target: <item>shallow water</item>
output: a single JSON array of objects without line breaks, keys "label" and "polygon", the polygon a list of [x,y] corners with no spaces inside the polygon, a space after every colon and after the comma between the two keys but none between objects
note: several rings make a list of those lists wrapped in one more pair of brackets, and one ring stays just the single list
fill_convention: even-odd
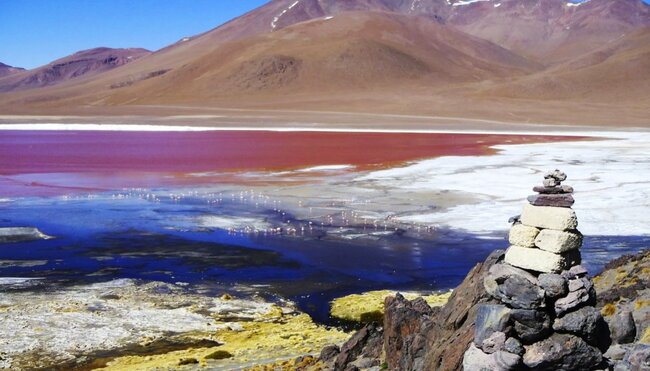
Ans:
[{"label": "shallow water", "polygon": [[[0,285],[0,290],[49,289],[62,285],[130,278],[187,284],[191,289],[208,294],[258,295],[291,299],[318,321],[329,323],[328,302],[338,296],[377,289],[421,290],[425,291],[448,290],[460,283],[470,269],[495,249],[505,249],[508,213],[516,213],[525,199],[511,190],[520,180],[502,176],[524,165],[519,158],[492,165],[504,155],[489,156],[493,144],[574,140],[578,137],[359,133],[214,133],[0,132],[0,226],[34,226],[55,239],[0,245],[0,284],[3,277],[43,278],[16,284]],[[650,245],[650,236],[598,235],[585,237],[584,264],[596,273],[607,261],[626,253],[632,253]],[[489,218],[491,230],[472,233],[436,223],[401,222],[399,218],[415,220],[426,214],[447,215],[451,213],[480,226]],[[452,155],[420,172],[413,160]],[[508,209],[489,191],[507,198]],[[462,157],[473,163],[469,170],[463,167]],[[453,177],[462,177],[463,188],[458,188]],[[473,174],[483,165],[487,174]],[[554,166],[553,160],[538,166]],[[530,155],[539,162],[541,154]],[[526,178],[525,193],[531,187]]]},{"label": "shallow water", "polygon": [[[237,295],[259,294],[266,297],[282,297],[294,300],[300,308],[321,322],[328,322],[328,301],[350,293],[379,289],[444,290],[455,287],[471,268],[495,249],[507,247],[504,234],[474,235],[457,231],[441,229],[417,233],[349,224],[342,233],[340,226],[318,226],[292,233],[291,226],[310,225],[304,221],[263,206],[251,207],[250,203],[226,200],[213,204],[200,195],[179,200],[158,193],[156,200],[136,197],[118,200],[112,193],[75,198],[25,198],[0,206],[0,226],[35,225],[55,239],[0,245],[0,265],[0,277],[38,277],[46,280],[29,281],[37,288],[127,278],[188,283],[190,287],[216,296],[226,292]],[[593,273],[611,258],[635,251],[650,242],[650,237],[587,237],[583,257]],[[200,221],[206,216],[244,216],[249,220],[264,220],[267,229],[256,233],[203,227]]]}]

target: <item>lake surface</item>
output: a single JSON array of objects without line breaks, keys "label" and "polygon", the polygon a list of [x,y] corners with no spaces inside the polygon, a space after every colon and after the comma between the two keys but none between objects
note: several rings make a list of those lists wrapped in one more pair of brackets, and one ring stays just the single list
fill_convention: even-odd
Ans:
[{"label": "lake surface", "polygon": [[[443,207],[441,202],[428,206],[428,196],[409,196],[390,203],[382,184],[369,185],[380,197],[369,198],[367,190],[348,191],[344,184],[354,183],[357,176],[373,169],[394,167],[418,159],[454,155],[490,156],[490,145],[568,140],[564,137],[426,134],[225,132],[178,133],[67,132],[0,132],[0,226],[34,226],[55,239],[0,245],[0,277],[41,278],[30,282],[28,289],[49,289],[53,286],[127,278],[182,283],[198,291],[214,295],[228,293],[289,298],[319,321],[329,322],[327,303],[337,296],[377,289],[446,290],[457,285],[476,262],[482,261],[492,250],[507,247],[504,231],[476,234],[445,228],[393,222],[390,215],[420,202],[427,208]],[[638,250],[650,243],[648,236],[588,236],[585,241],[584,256],[587,267],[594,271],[614,256]],[[27,289],[23,286],[4,286],[4,290]]]}]

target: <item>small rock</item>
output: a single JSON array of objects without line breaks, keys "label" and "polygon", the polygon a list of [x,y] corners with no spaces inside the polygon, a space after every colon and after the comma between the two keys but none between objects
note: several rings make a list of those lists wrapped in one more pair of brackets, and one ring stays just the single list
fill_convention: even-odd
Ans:
[{"label": "small rock", "polygon": [[480,371],[507,371],[520,369],[521,357],[518,355],[503,351],[499,351],[492,354],[487,354],[483,352],[474,345],[474,343],[471,343],[469,349],[465,352],[463,360],[463,370]]},{"label": "small rock", "polygon": [[569,273],[575,276],[576,277],[582,277],[586,275],[587,275],[588,271],[587,270],[584,266],[580,265],[575,265],[569,269]]},{"label": "small rock", "polygon": [[580,308],[581,307],[588,304],[591,305],[595,304],[595,292],[592,286],[591,290],[585,289],[587,288],[582,288],[576,291],[569,292],[566,297],[562,297],[555,302],[554,308],[557,316],[561,316],[566,313]]},{"label": "small rock", "polygon": [[535,310],[527,310],[517,309],[512,311],[510,316],[513,324],[514,331],[517,336],[523,343],[528,344],[541,340],[548,336],[551,331],[551,320],[549,315],[543,312]]},{"label": "small rock", "polygon": [[589,370],[600,365],[602,361],[602,353],[597,349],[589,345],[583,340],[577,336],[566,334],[559,334],[555,333],[546,339],[529,346],[525,347],[526,351],[523,357],[523,361],[525,365],[536,370]]},{"label": "small rock", "polygon": [[505,262],[517,267],[544,273],[557,273],[575,264],[580,264],[580,254],[578,250],[574,250],[561,254],[557,254],[539,249],[529,248],[513,245],[506,251]]},{"label": "small rock", "polygon": [[522,356],[525,350],[523,346],[520,341],[515,338],[512,338],[512,337],[507,339],[504,345],[504,350],[510,353],[516,354]]},{"label": "small rock", "polygon": [[187,365],[198,364],[199,362],[197,359],[193,358],[183,358],[179,360],[178,365],[180,366]]},{"label": "small rock", "polygon": [[650,345],[642,344],[637,344],[627,353],[624,359],[624,363],[628,364],[632,370],[637,370],[641,371],[650,370]]},{"label": "small rock", "polygon": [[537,195],[532,195],[527,198],[528,202],[532,205],[537,206],[560,207],[566,208],[570,208],[575,202],[575,201],[571,194],[541,194]]},{"label": "small rock", "polygon": [[505,345],[506,338],[506,334],[502,332],[495,332],[482,342],[481,348],[485,353],[490,354],[494,353],[503,349]]},{"label": "small rock", "polygon": [[333,360],[337,357],[340,352],[340,348],[336,345],[326,345],[321,351],[319,359],[325,362],[328,362]]},{"label": "small rock", "polygon": [[522,225],[524,224],[515,224],[511,229],[509,233],[509,240],[510,244],[515,245],[526,247],[535,247],[535,240],[540,232],[538,228]]},{"label": "small rock", "polygon": [[482,304],[477,311],[477,317],[475,323],[475,332],[474,341],[478,346],[482,346],[482,344],[496,332],[501,332],[506,333],[510,331],[509,318],[511,310],[504,305],[492,304]]},{"label": "small rock", "polygon": [[607,320],[611,334],[612,341],[617,344],[625,344],[634,342],[637,332],[636,325],[631,311],[627,310],[623,310],[607,318]]},{"label": "small rock", "polygon": [[604,356],[609,359],[616,361],[620,361],[623,360],[628,350],[623,346],[619,344],[615,344],[611,346],[610,346],[606,353],[604,353]]},{"label": "small rock", "polygon": [[557,181],[558,183],[561,182],[565,181],[567,179],[567,175],[563,172],[557,169],[554,170],[549,172],[548,172],[544,175],[544,179],[553,179]]},{"label": "small rock", "polygon": [[558,254],[573,250],[579,249],[582,245],[583,237],[579,232],[559,231],[555,230],[545,229],[540,232],[536,237],[534,241],[534,245],[543,250]]},{"label": "small rock", "polygon": [[610,347],[611,343],[609,329],[599,310],[593,307],[584,307],[559,318],[556,318],[553,324],[553,329],[558,332],[563,333],[571,333],[581,337],[590,344],[597,347],[604,353]]},{"label": "small rock", "polygon": [[556,180],[551,178],[547,179],[544,179],[543,182],[544,187],[555,187],[561,184]]},{"label": "small rock", "polygon": [[567,280],[559,274],[547,273],[541,273],[538,278],[539,286],[543,288],[545,292],[547,298],[554,299],[564,296],[568,293],[568,289]]},{"label": "small rock", "polygon": [[565,208],[542,206],[537,206],[526,204],[523,208],[521,219],[522,224],[543,229],[568,230],[573,230],[577,229],[578,223],[576,214],[571,208]]},{"label": "small rock", "polygon": [[542,194],[561,194],[566,193],[570,194],[574,192],[574,190],[571,186],[565,185],[560,185],[562,186],[550,187],[543,187],[537,186],[533,188],[533,191]]}]

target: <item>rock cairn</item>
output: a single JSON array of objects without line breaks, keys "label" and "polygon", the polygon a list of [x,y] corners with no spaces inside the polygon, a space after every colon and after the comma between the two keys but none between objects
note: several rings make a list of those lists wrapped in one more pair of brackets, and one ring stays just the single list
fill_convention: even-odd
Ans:
[{"label": "rock cairn", "polygon": [[607,369],[607,364],[602,355],[608,348],[611,342],[608,328],[599,311],[594,306],[596,302],[595,290],[586,269],[580,265],[580,249],[583,238],[577,228],[576,214],[571,208],[574,202],[572,187],[560,184],[567,178],[564,173],[556,170],[545,175],[543,186],[532,188],[537,194],[529,197],[520,217],[515,219],[509,235],[510,246],[506,252],[504,260],[492,266],[484,281],[484,287],[494,300],[494,304],[484,304],[478,307],[474,340],[465,354],[463,363],[465,371],[492,370],[593,370]]}]

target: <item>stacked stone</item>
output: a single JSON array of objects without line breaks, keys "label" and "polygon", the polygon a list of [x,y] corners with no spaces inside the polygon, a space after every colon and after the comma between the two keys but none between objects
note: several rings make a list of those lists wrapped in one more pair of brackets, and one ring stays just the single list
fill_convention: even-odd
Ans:
[{"label": "stacked stone", "polygon": [[607,369],[603,354],[608,348],[611,342],[608,328],[600,313],[594,306],[596,302],[595,290],[585,268],[580,265],[580,248],[582,244],[582,235],[577,230],[577,217],[571,207],[574,202],[571,187],[560,184],[567,178],[564,173],[556,170],[545,175],[543,186],[533,188],[538,194],[528,198],[529,204],[525,205],[521,216],[515,220],[509,235],[510,246],[503,260],[492,267],[484,281],[484,287],[496,303],[480,305],[477,312],[475,338],[464,356],[464,367],[465,371],[486,370],[594,370]]}]

